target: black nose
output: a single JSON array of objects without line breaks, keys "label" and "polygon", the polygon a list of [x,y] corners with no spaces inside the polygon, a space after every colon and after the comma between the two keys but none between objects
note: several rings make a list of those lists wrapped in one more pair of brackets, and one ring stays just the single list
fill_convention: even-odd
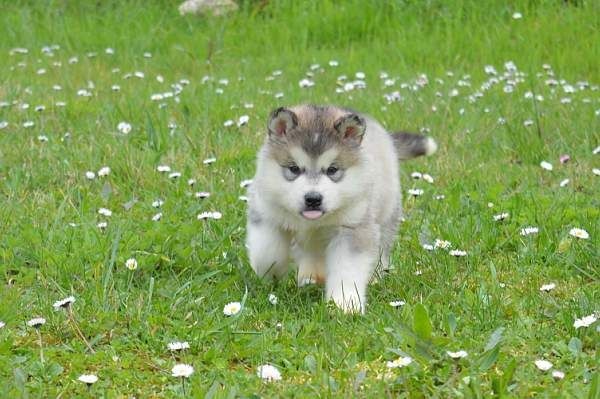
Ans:
[{"label": "black nose", "polygon": [[305,203],[308,208],[318,208],[321,206],[322,200],[323,198],[321,194],[317,192],[309,192],[304,195],[305,200]]}]

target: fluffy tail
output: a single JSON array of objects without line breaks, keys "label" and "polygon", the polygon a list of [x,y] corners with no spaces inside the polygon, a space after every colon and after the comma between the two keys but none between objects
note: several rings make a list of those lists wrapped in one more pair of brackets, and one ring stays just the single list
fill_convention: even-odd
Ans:
[{"label": "fluffy tail", "polygon": [[427,156],[433,154],[437,149],[437,143],[430,137],[416,134],[401,132],[396,132],[391,134],[399,159],[404,160],[411,159],[420,156],[425,155]]}]

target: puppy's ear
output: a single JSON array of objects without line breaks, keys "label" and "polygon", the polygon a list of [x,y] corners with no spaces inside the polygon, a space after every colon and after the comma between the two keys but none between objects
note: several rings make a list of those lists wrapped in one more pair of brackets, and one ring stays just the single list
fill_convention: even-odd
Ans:
[{"label": "puppy's ear", "polygon": [[269,136],[280,137],[287,135],[290,131],[292,129],[298,125],[298,119],[296,114],[288,109],[281,107],[272,112],[269,120],[268,127]]},{"label": "puppy's ear", "polygon": [[365,133],[366,129],[366,124],[364,119],[358,115],[354,114],[348,114],[338,119],[334,124],[334,128],[340,135],[343,140],[346,140],[360,144]]}]

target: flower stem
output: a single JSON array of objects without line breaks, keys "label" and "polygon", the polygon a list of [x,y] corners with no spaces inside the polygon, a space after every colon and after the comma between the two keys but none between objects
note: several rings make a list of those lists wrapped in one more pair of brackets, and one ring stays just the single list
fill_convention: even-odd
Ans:
[{"label": "flower stem", "polygon": [[39,344],[40,350],[40,361],[43,365],[44,364],[43,345],[41,333],[39,328],[36,328],[36,330],[38,337]]},{"label": "flower stem", "polygon": [[182,377],[182,386],[183,394],[184,398],[186,396],[185,385],[185,377]]},{"label": "flower stem", "polygon": [[90,344],[85,337],[79,327],[74,317],[73,311],[71,306],[68,306],[68,315],[70,322],[71,322],[74,329],[78,336],[80,337],[91,353],[95,353],[94,349],[92,348]]}]

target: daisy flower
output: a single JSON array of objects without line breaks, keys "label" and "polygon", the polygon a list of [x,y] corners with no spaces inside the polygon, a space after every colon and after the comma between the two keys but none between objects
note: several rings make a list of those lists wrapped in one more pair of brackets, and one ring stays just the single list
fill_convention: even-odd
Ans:
[{"label": "daisy flower", "polygon": [[300,83],[298,83],[301,88],[305,88],[312,87],[315,85],[314,81],[307,79],[303,79],[298,82]]},{"label": "daisy flower", "polygon": [[97,382],[98,381],[98,377],[96,375],[92,374],[84,374],[78,377],[78,381],[82,382],[88,385],[89,386]]},{"label": "daisy flower", "polygon": [[235,315],[241,311],[241,303],[239,302],[230,302],[224,306],[223,311],[224,315],[228,316],[232,316]]},{"label": "daisy flower", "polygon": [[46,323],[46,319],[45,319],[41,317],[37,317],[28,321],[27,324],[30,327],[39,328]]},{"label": "daisy flower", "polygon": [[102,230],[106,229],[108,225],[107,222],[103,221],[104,222],[99,222],[97,225],[97,227],[101,230]]},{"label": "daisy flower", "polygon": [[564,187],[569,184],[570,180],[571,179],[566,179],[562,180],[559,184],[560,187]]},{"label": "daisy flower", "polygon": [[164,203],[164,201],[160,199],[156,199],[158,200],[153,201],[151,205],[155,208],[160,208]]},{"label": "daisy flower", "polygon": [[214,157],[210,157],[212,158],[208,158],[204,160],[203,159],[203,164],[208,165],[216,162],[217,159]]},{"label": "daisy flower", "polygon": [[99,214],[104,216],[109,217],[113,214],[112,213],[109,209],[105,208],[99,208],[98,212]]},{"label": "daisy flower", "polygon": [[242,188],[246,188],[251,185],[252,181],[252,179],[246,179],[240,182],[240,187]]},{"label": "daisy flower", "polygon": [[5,327],[6,324],[2,321],[0,321],[0,329]]},{"label": "daisy flower", "polygon": [[425,190],[419,189],[410,189],[406,192],[411,195],[415,197],[423,195],[424,191]]},{"label": "daisy flower", "polygon": [[190,365],[186,364],[178,364],[174,365],[171,372],[173,377],[177,377],[186,378],[190,377],[193,373],[194,372],[194,368]]},{"label": "daisy flower", "polygon": [[194,186],[196,183],[196,179],[191,178],[187,180],[188,187],[189,186]]},{"label": "daisy flower", "polygon": [[577,329],[581,328],[582,327],[588,327],[597,321],[597,317],[593,314],[591,314],[591,315],[583,317],[583,318],[575,320],[573,326]]},{"label": "daisy flower", "polygon": [[543,291],[548,292],[552,290],[556,287],[556,284],[554,283],[548,283],[550,284],[545,284],[540,287],[540,291]]},{"label": "daisy flower", "polygon": [[534,362],[537,368],[543,371],[546,371],[552,368],[553,366],[553,364],[547,360],[539,359]]},{"label": "daisy flower", "polygon": [[589,234],[586,230],[578,228],[572,228],[569,232],[570,235],[577,238],[582,239],[587,239],[589,238]]},{"label": "daisy flower", "polygon": [[136,270],[138,266],[138,263],[136,259],[134,258],[128,258],[125,263],[125,267],[130,270]]},{"label": "daisy flower", "polygon": [[173,172],[168,175],[168,177],[171,179],[179,179],[177,178],[181,177],[181,173],[179,172]]},{"label": "daisy flower", "polygon": [[552,377],[556,380],[560,380],[564,378],[565,377],[565,373],[561,371],[557,370],[554,370],[552,373]]},{"label": "daisy flower", "polygon": [[505,213],[498,214],[493,216],[493,220],[496,221],[502,221],[509,217],[509,213],[505,212]]},{"label": "daisy flower", "polygon": [[463,257],[467,255],[467,252],[463,250],[454,249],[456,250],[450,250],[449,253],[452,256],[459,257]]},{"label": "daisy flower", "polygon": [[55,311],[59,311],[59,310],[68,308],[71,304],[75,302],[75,300],[74,296],[70,296],[66,298],[58,301],[56,301],[53,305]]},{"label": "daisy flower", "polygon": [[88,171],[85,173],[85,177],[89,180],[91,180],[95,179],[96,176],[94,172],[90,171]]},{"label": "daisy flower", "polygon": [[158,166],[157,167],[157,171],[163,173],[167,173],[171,171],[171,170],[170,166],[166,165],[160,165]]},{"label": "daisy flower", "polygon": [[466,357],[468,354],[466,351],[462,350],[456,352],[448,351],[445,353],[449,354],[447,355],[453,359],[458,359]]},{"label": "daisy flower", "polygon": [[593,174],[599,176],[600,176],[600,168],[593,168],[592,171]]},{"label": "daisy flower", "polygon": [[537,227],[526,227],[522,229],[521,228],[520,234],[521,236],[525,236],[529,235],[536,234],[539,232],[539,228]]},{"label": "daisy flower", "polygon": [[423,180],[424,180],[429,183],[432,184],[434,183],[434,181],[433,177],[428,174],[423,174],[422,176]]},{"label": "daisy flower", "polygon": [[409,365],[413,362],[411,357],[400,357],[396,359],[395,360],[386,362],[386,367],[391,368],[401,368]]},{"label": "daisy flower", "polygon": [[266,381],[272,382],[273,381],[278,381],[282,379],[280,371],[274,366],[267,364],[257,367],[257,376]]},{"label": "daisy flower", "polygon": [[552,164],[546,161],[542,161],[539,166],[548,171],[552,171],[553,169],[553,168]]},{"label": "daisy flower", "polygon": [[435,249],[433,245],[429,244],[424,244],[422,245],[423,249],[424,249],[428,251],[433,251]]},{"label": "daisy flower", "polygon": [[221,213],[217,211],[212,211],[214,212],[203,212],[197,215],[197,220],[213,219],[217,220],[222,218],[222,214]]},{"label": "daisy flower", "polygon": [[211,195],[210,194],[209,192],[196,192],[195,195],[195,197],[201,199],[207,198]]},{"label": "daisy flower", "polygon": [[390,301],[389,304],[390,306],[395,308],[403,306],[407,303],[406,302],[401,300],[397,300],[395,301]]},{"label": "daisy flower", "polygon": [[277,305],[278,301],[278,297],[274,294],[270,293],[268,297],[268,301],[273,305]]},{"label": "daisy flower", "polygon": [[172,342],[169,342],[167,346],[170,351],[179,351],[187,349],[191,348],[190,347],[189,343],[186,341],[182,342],[176,341]]},{"label": "daisy flower", "polygon": [[97,173],[97,175],[100,177],[108,176],[111,171],[111,169],[107,166],[103,166]]},{"label": "daisy flower", "polygon": [[245,125],[249,122],[249,118],[250,119],[248,115],[242,115],[238,120],[238,124],[237,122],[238,127],[240,127]]},{"label": "daisy flower", "polygon": [[161,218],[162,220],[162,212],[158,212],[156,215],[152,216],[152,221],[154,222],[158,222]]}]

